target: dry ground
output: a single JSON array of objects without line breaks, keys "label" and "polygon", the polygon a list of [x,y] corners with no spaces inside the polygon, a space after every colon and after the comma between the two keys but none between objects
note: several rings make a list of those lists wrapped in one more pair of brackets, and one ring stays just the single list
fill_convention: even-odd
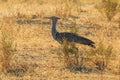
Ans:
[{"label": "dry ground", "polygon": [[[119,12],[113,17],[112,21],[107,21],[107,19],[94,7],[97,2],[98,1],[99,2],[100,0],[95,0],[85,1],[81,3],[80,7],[76,7],[74,3],[70,6],[66,6],[62,1],[58,0],[60,2],[61,2],[59,5],[57,1],[49,0],[43,1],[45,0],[34,0],[36,1],[20,0],[21,1],[13,0],[2,0],[0,3],[0,34],[3,28],[7,28],[7,32],[5,33],[9,34],[15,38],[15,41],[17,45],[17,50],[14,52],[16,53],[13,57],[11,63],[14,67],[22,66],[25,68],[24,73],[15,72],[5,73],[1,72],[0,75],[0,79],[3,80],[120,80],[120,77],[119,68],[115,68],[120,66],[119,62],[120,54],[120,23],[120,12]],[[42,18],[46,16],[51,16],[54,15],[59,16],[66,19],[61,19],[58,23],[57,29],[61,32],[64,31],[70,31],[69,27],[71,23],[71,19],[75,21],[76,21],[77,24],[78,34],[89,38],[93,40],[96,44],[97,45],[101,40],[105,46],[108,46],[110,43],[113,47],[113,49],[116,56],[111,62],[110,66],[113,70],[103,73],[105,74],[102,74],[98,72],[86,73],[82,73],[78,71],[74,72],[72,72],[68,69],[65,68],[64,64],[60,60],[57,54],[56,54],[60,47],[60,44],[59,44],[52,38],[50,21],[46,19]],[[79,17],[78,19],[74,19],[75,16]],[[1,70],[2,70],[2,66],[0,66]],[[86,47],[88,46],[84,46],[82,47]],[[2,64],[1,60],[0,64]]]}]

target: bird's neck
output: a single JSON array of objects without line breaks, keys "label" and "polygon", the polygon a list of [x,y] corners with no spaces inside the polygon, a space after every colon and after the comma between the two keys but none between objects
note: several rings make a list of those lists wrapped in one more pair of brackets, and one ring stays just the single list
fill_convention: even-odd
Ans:
[{"label": "bird's neck", "polygon": [[57,20],[54,21],[53,19],[52,24],[52,34],[55,39],[57,31],[56,28]]}]

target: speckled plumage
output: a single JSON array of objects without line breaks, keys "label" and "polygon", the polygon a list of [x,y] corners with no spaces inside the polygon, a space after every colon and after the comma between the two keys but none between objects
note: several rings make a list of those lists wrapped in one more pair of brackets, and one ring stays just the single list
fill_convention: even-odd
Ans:
[{"label": "speckled plumage", "polygon": [[52,20],[52,35],[55,40],[62,44],[65,39],[67,42],[74,42],[86,45],[90,46],[94,48],[96,47],[94,45],[95,43],[89,39],[85,38],[74,33],[66,32],[60,32],[62,33],[58,32],[57,33],[56,26],[57,20],[60,19],[60,18],[53,16],[52,17],[48,18]]}]

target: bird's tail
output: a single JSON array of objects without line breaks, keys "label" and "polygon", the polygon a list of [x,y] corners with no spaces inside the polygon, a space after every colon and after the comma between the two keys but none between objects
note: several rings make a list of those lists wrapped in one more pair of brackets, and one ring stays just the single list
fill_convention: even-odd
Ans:
[{"label": "bird's tail", "polygon": [[87,45],[93,48],[95,48],[97,47],[93,44],[92,44]]},{"label": "bird's tail", "polygon": [[82,37],[79,36],[79,38],[78,36],[76,42],[86,45],[87,45],[93,48],[96,48],[94,44],[95,44],[92,40]]}]

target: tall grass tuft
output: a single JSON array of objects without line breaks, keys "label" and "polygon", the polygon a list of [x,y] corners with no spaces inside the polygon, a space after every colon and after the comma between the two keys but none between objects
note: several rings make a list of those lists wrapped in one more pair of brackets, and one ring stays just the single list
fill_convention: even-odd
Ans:
[{"label": "tall grass tuft", "polygon": [[73,68],[77,67],[78,61],[78,49],[75,44],[74,42],[70,43],[68,43],[65,39],[64,42],[62,46],[62,51],[64,55],[64,61],[66,65],[67,68]]},{"label": "tall grass tuft", "polygon": [[101,41],[98,45],[99,46],[95,49],[91,49],[88,51],[89,57],[92,59],[90,59],[94,64],[98,70],[103,71],[108,68],[108,66],[110,62],[111,58],[113,58],[114,54],[112,45],[110,45],[106,47],[105,46]]},{"label": "tall grass tuft", "polygon": [[109,67],[111,60],[111,58],[112,60],[114,56],[115,58],[115,54],[114,54],[112,45],[108,45],[107,48],[101,41],[98,45],[96,49],[91,48],[87,49],[89,48],[81,48],[81,49],[80,53],[77,47],[74,42],[70,43],[68,43],[65,39],[64,42],[62,46],[62,52],[64,55],[64,61],[67,67],[68,68],[74,70],[78,70],[82,72],[86,72],[97,71],[95,70],[100,71],[105,71],[109,69],[111,67]]},{"label": "tall grass tuft", "polygon": [[3,56],[2,60],[3,64],[2,65],[4,73],[8,68],[10,63],[10,62],[12,58],[15,53],[16,47],[16,43],[14,38],[11,33],[13,32],[10,31],[10,27],[9,29],[5,28],[3,28],[1,32],[1,41],[0,42],[2,47],[1,50]]},{"label": "tall grass tuft", "polygon": [[117,1],[111,0],[102,0],[102,3],[99,5],[95,7],[99,10],[97,11],[100,11],[103,15],[104,13],[107,18],[109,22],[110,20],[111,22],[111,18],[112,19],[115,14],[116,16],[117,11],[118,13],[117,9],[118,5],[119,5]]}]

